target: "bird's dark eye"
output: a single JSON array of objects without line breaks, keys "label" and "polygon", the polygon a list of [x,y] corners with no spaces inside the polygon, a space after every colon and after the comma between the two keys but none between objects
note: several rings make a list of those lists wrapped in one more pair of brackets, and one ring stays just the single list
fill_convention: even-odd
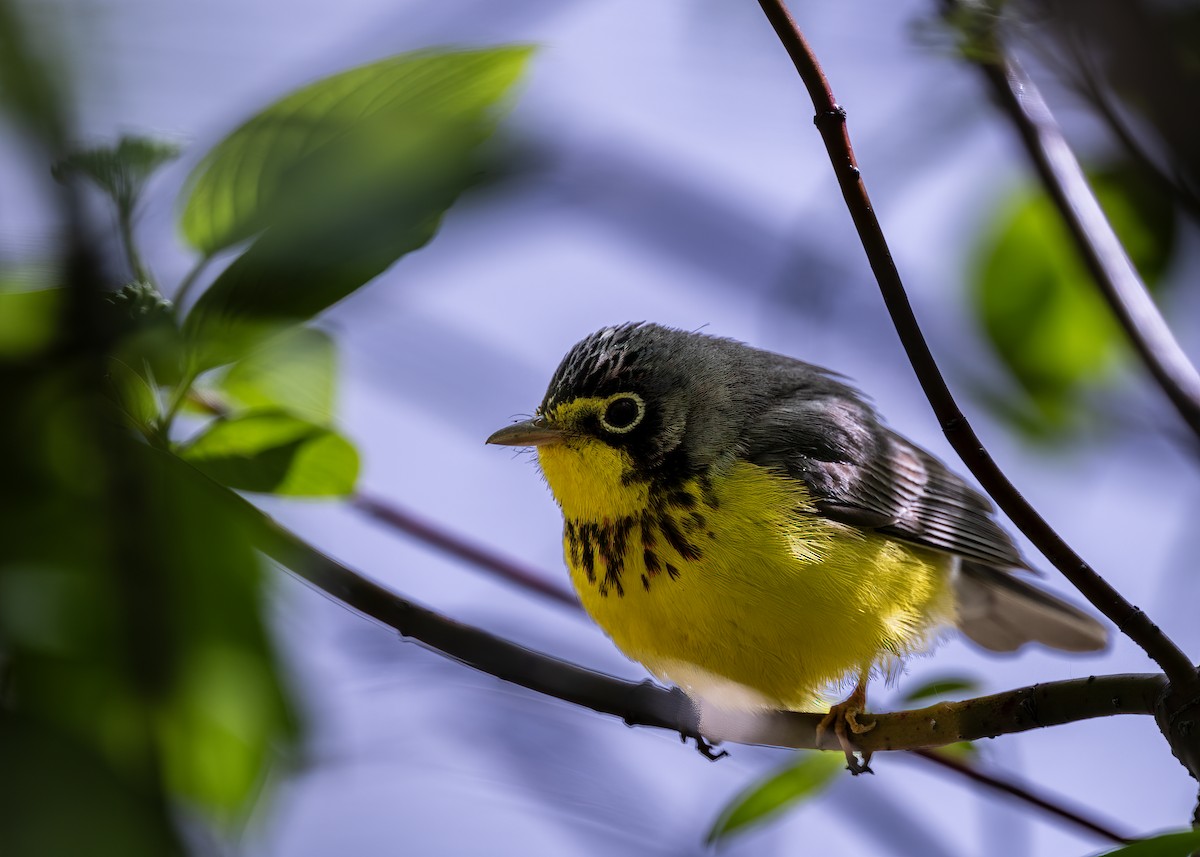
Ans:
[{"label": "bird's dark eye", "polygon": [[618,433],[628,432],[638,424],[644,416],[645,406],[641,398],[633,394],[623,394],[612,399],[608,404],[601,419],[603,426],[611,432]]}]

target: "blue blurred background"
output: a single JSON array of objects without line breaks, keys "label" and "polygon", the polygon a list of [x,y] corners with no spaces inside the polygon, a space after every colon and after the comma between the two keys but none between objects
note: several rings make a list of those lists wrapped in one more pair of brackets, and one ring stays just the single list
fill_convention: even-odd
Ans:
[{"label": "blue blurred background", "polygon": [[[87,143],[134,132],[181,141],[186,156],[153,180],[137,231],[147,260],[164,283],[177,283],[192,263],[175,235],[176,194],[202,152],[256,110],[301,84],[350,66],[420,46],[531,43],[539,48],[499,141],[517,167],[504,179],[461,200],[434,241],[322,317],[342,353],[340,425],[364,455],[363,488],[537,567],[564,585],[557,510],[529,458],[482,445],[487,434],[535,407],[560,356],[578,339],[604,324],[641,319],[733,337],[836,369],[854,378],[900,432],[954,462],[903,355],[841,201],[798,78],[754,2],[631,2],[303,0],[40,2],[32,7],[64,24],[77,82],[79,127]],[[719,810],[748,783],[790,758],[785,752],[732,746],[732,757],[712,765],[669,734],[634,728],[473,672],[376,627],[281,571],[274,580],[273,627],[310,722],[310,747],[296,766],[275,772],[233,852],[260,855],[703,853],[702,837]],[[794,4],[844,106],[864,175],[928,339],[987,445],[1020,488],[1078,550],[1190,652],[1200,648],[1192,531],[1200,501],[1195,469],[1169,436],[1174,418],[1137,369],[1130,370],[1127,425],[1048,450],[1027,444],[964,391],[1005,382],[970,313],[963,286],[980,238],[1015,185],[1029,180],[1023,156],[971,70],[924,35],[931,3]],[[899,755],[881,756],[874,777],[842,778],[819,800],[722,848],[730,854],[1058,855],[1091,853],[1103,845]],[[266,508],[318,546],[384,584],[454,617],[536,649],[625,678],[645,676],[581,617],[447,559],[339,504],[265,501]],[[1137,834],[1186,824],[1196,791],[1148,718],[1111,718],[996,739],[982,748],[984,765],[1036,784]],[[1069,658],[1031,650],[1011,659],[989,656],[955,639],[912,663],[897,688],[873,687],[873,707],[887,708],[905,686],[944,674],[975,676],[984,692],[1098,673],[1150,671],[1151,663],[1123,638],[1102,656]],[[6,256],[26,255],[52,240],[53,216],[41,200],[49,178],[30,170],[10,137],[0,135],[0,234]],[[1174,308],[1185,344],[1197,351],[1196,292]],[[1102,146],[1084,116],[1064,115],[1081,147]],[[1066,593],[1069,585],[1051,573],[1045,586]]]}]

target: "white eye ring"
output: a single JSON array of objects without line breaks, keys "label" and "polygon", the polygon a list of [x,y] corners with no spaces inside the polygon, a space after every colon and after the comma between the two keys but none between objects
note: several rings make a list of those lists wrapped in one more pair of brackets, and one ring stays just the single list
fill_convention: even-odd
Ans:
[{"label": "white eye ring", "polygon": [[[600,422],[607,432],[617,434],[623,434],[632,430],[643,420],[646,410],[645,401],[635,393],[621,393],[610,398],[606,404],[604,412],[600,415]],[[615,425],[609,422],[607,418],[613,406],[621,401],[632,401],[636,406],[636,412],[628,423],[623,425]]]}]

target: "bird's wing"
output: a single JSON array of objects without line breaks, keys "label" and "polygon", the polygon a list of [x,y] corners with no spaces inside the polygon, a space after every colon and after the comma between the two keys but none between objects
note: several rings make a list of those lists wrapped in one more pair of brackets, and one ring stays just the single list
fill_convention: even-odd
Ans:
[{"label": "bird's wing", "polygon": [[1002,568],[1030,568],[1011,540],[993,519],[993,504],[970,487],[931,455],[882,425],[872,408],[852,390],[816,368],[801,364],[784,369],[801,380],[776,391],[753,425],[747,427],[744,454],[751,462],[782,472],[802,481],[810,491],[817,511],[831,519]]}]

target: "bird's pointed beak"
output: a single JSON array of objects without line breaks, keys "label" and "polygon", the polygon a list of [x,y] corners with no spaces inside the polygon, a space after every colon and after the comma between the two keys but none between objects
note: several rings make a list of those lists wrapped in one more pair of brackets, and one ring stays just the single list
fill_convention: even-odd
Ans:
[{"label": "bird's pointed beak", "polygon": [[559,429],[548,424],[542,417],[535,418],[506,427],[495,432],[487,438],[486,443],[491,444],[524,447],[535,447],[556,444],[562,442],[565,438],[564,433]]}]

